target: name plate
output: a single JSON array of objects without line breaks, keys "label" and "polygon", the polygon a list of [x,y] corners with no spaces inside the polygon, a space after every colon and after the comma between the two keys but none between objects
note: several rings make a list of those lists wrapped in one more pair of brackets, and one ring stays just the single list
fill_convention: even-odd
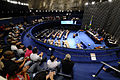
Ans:
[{"label": "name plate", "polygon": [[91,53],[90,52],[91,60],[96,60],[96,57],[95,53]]}]

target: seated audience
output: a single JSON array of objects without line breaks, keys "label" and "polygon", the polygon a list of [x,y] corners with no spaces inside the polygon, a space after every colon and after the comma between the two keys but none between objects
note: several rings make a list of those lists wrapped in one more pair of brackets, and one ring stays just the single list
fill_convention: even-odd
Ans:
[{"label": "seated audience", "polygon": [[24,47],[24,45],[18,44],[16,44],[16,45],[18,49],[17,48],[17,53],[21,56],[25,54]]},{"label": "seated audience", "polygon": [[16,43],[18,42],[14,41],[11,41],[11,50],[17,50],[17,48]]},{"label": "seated audience", "polygon": [[30,80],[30,78],[28,74],[26,72],[29,67],[26,67],[22,70],[24,71],[19,72],[19,69],[17,64],[13,64],[9,66],[8,67],[9,71],[7,75],[6,76],[8,80]]},{"label": "seated audience", "polygon": [[47,73],[46,71],[42,71],[38,73],[37,73],[33,79],[34,80],[46,80],[51,79],[49,80],[54,80],[54,78],[55,72],[51,72]]},{"label": "seated audience", "polygon": [[32,46],[31,45],[27,47],[26,50],[25,57],[30,57],[30,55],[32,52]]},{"label": "seated audience", "polygon": [[53,69],[54,69],[58,66],[60,65],[60,60],[58,63],[57,58],[54,58],[56,57],[52,55],[48,61],[47,62],[48,68]]},{"label": "seated audience", "polygon": [[74,63],[75,62],[71,61],[71,55],[70,54],[66,54],[65,58],[63,58],[65,59],[61,61],[62,67],[62,72],[67,74],[71,74],[74,64]]},{"label": "seated audience", "polygon": [[0,52],[0,76],[3,70],[4,66],[4,65],[2,61],[1,61],[4,57]]},{"label": "seated audience", "polygon": [[19,66],[17,67],[19,70],[23,70],[22,69],[27,59],[25,58],[24,60],[16,61],[10,60],[14,57],[14,53],[11,51],[5,51],[3,55],[4,56],[4,60],[3,58],[2,61],[4,65],[2,76],[5,77],[6,75],[9,71],[9,70],[8,66],[15,65]]},{"label": "seated audience", "polygon": [[33,52],[30,56],[30,58],[31,60],[37,62],[35,61],[40,61],[42,59],[43,53],[42,51],[41,54],[38,55],[38,51],[37,47],[34,47],[32,51]]}]

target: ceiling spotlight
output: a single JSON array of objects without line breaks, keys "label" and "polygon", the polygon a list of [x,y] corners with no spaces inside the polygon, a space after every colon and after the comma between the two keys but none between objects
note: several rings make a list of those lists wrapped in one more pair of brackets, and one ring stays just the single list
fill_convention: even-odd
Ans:
[{"label": "ceiling spotlight", "polygon": [[99,1],[102,2],[102,0]]},{"label": "ceiling spotlight", "polygon": [[85,5],[88,5],[88,2],[86,2]]},{"label": "ceiling spotlight", "polygon": [[29,4],[28,3],[24,3],[25,6],[29,6]]},{"label": "ceiling spotlight", "polygon": [[7,2],[10,2],[10,0],[7,0]]},{"label": "ceiling spotlight", "polygon": [[108,0],[108,2],[112,2],[112,0]]},{"label": "ceiling spotlight", "polygon": [[21,3],[22,2],[18,2],[19,6]]},{"label": "ceiling spotlight", "polygon": [[38,10],[35,11],[38,12]]},{"label": "ceiling spotlight", "polygon": [[69,10],[66,11],[69,12]]},{"label": "ceiling spotlight", "polygon": [[92,4],[95,4],[95,1],[93,1]]},{"label": "ceiling spotlight", "polygon": [[24,3],[21,3],[21,5],[24,5]]}]

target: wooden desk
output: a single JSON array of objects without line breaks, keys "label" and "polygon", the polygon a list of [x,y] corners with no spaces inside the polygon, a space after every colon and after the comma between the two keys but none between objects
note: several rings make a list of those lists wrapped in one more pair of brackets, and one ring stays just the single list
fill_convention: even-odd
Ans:
[{"label": "wooden desk", "polygon": [[66,30],[65,40],[66,38],[67,40],[68,35],[70,31],[68,30]]},{"label": "wooden desk", "polygon": [[42,34],[46,32],[48,29],[46,29],[44,30],[40,33],[36,36],[38,37]]},{"label": "wooden desk", "polygon": [[52,36],[54,39],[56,36],[59,31],[59,30],[53,35]]},{"label": "wooden desk", "polygon": [[96,43],[100,44],[103,39],[103,38],[100,39],[90,31],[88,29],[86,32],[89,37]]},{"label": "wooden desk", "polygon": [[67,48],[71,48],[70,47],[67,40],[65,40],[64,42],[64,46],[65,44]]},{"label": "wooden desk", "polygon": [[54,29],[47,37],[48,38],[54,33]]},{"label": "wooden desk", "polygon": [[58,46],[61,46],[61,43],[59,39],[58,42]]},{"label": "wooden desk", "polygon": [[60,40],[62,36],[64,32],[64,31],[61,31],[59,38]]},{"label": "wooden desk", "polygon": [[45,44],[47,41],[47,39],[45,39],[44,42]]},{"label": "wooden desk", "polygon": [[82,44],[76,43],[78,44],[76,44],[79,49],[83,49]]}]

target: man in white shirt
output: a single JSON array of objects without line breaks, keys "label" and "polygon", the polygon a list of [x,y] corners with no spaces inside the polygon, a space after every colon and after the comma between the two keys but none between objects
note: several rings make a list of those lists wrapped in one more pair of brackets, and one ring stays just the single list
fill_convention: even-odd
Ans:
[{"label": "man in white shirt", "polygon": [[40,52],[42,53],[38,55],[38,50],[36,46],[32,51],[33,52],[30,56],[30,58],[31,60],[36,62],[37,61],[38,61],[42,60],[43,52]]},{"label": "man in white shirt", "polygon": [[12,41],[11,44],[11,50],[17,50],[18,49],[16,45],[16,41]]},{"label": "man in white shirt", "polygon": [[61,62],[59,61],[58,63],[57,58],[54,58],[56,57],[52,55],[48,61],[47,62],[48,68],[53,69],[54,69],[58,66],[59,66]]},{"label": "man in white shirt", "polygon": [[22,43],[18,43],[17,45],[16,43],[17,49],[18,47],[17,52],[20,56],[21,55],[25,54],[24,47],[24,45],[19,45]]}]

